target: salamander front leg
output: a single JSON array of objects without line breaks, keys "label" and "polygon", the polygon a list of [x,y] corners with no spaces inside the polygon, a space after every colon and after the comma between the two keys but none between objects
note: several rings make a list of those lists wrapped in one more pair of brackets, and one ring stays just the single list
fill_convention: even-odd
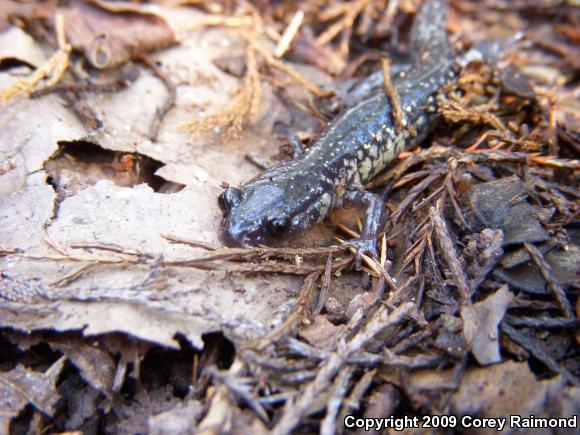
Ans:
[{"label": "salamander front leg", "polygon": [[356,265],[358,271],[361,267],[362,254],[369,254],[378,260],[377,241],[380,233],[385,226],[387,215],[383,200],[377,195],[367,191],[354,188],[349,188],[338,201],[338,206],[345,207],[362,208],[366,208],[365,218],[361,234],[359,238],[345,242],[344,246],[356,248]]}]

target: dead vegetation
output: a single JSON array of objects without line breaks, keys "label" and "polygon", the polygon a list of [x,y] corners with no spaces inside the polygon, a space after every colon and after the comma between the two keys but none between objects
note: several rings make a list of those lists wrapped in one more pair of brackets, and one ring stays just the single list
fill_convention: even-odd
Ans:
[{"label": "dead vegetation", "polygon": [[[247,180],[257,169],[242,164],[250,151],[280,157],[274,126],[281,122],[301,138],[315,138],[321,124],[336,115],[353,83],[382,66],[386,93],[396,108],[398,103],[390,72],[404,56],[408,26],[418,2],[404,0],[159,2],[157,12],[137,3],[128,8],[87,1],[73,11],[58,2],[27,3],[0,1],[0,31],[19,26],[36,38],[18,36],[23,52],[0,52],[0,100],[6,109],[0,117],[0,206],[7,212],[0,222],[2,271],[0,286],[0,391],[7,400],[0,415],[0,433],[83,431],[87,433],[344,433],[344,416],[373,417],[442,415],[494,417],[521,416],[570,417],[580,410],[579,368],[580,262],[579,191],[578,25],[580,20],[572,2],[486,2],[451,1],[450,40],[463,52],[481,40],[507,37],[525,29],[525,41],[495,66],[473,61],[461,69],[460,79],[442,94],[439,110],[443,122],[421,146],[404,152],[394,164],[367,187],[383,193],[391,213],[377,260],[365,256],[363,271],[353,270],[353,254],[335,245],[361,230],[355,214],[340,213],[289,248],[227,249],[216,243],[218,183]],[[89,181],[94,168],[84,171],[74,153],[56,153],[62,141],[92,141],[112,154],[115,164],[101,170],[115,180],[122,170],[145,180],[138,154],[157,159],[167,165],[154,173],[167,180],[166,190]],[[107,24],[109,31],[97,37],[81,25],[87,19]],[[31,47],[41,45],[49,56],[38,58]],[[19,110],[41,126],[18,120]],[[156,30],[142,36],[146,24]],[[187,187],[175,193],[175,182]],[[156,89],[147,80],[162,81]]]}]

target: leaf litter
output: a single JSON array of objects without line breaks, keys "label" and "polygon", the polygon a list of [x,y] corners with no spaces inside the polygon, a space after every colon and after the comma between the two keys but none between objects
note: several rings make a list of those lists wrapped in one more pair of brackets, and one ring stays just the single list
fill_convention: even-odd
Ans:
[{"label": "leaf litter", "polygon": [[[386,0],[270,2],[166,2],[127,5],[97,1],[24,3],[3,0],[0,9],[0,134],[1,376],[10,405],[2,415],[2,431],[52,431],[187,433],[343,432],[346,414],[376,417],[441,414],[499,417],[511,414],[568,417],[578,413],[579,242],[578,237],[578,133],[576,29],[579,20],[569,3],[532,2],[527,12],[514,4],[452,2],[449,28],[457,48],[465,50],[482,40],[509,37],[526,28],[524,43],[491,66],[473,60],[463,67],[458,83],[446,90],[440,107],[443,123],[420,148],[408,150],[369,186],[384,193],[392,216],[381,242],[381,259],[365,258],[363,272],[353,270],[353,256],[335,244],[361,231],[356,212],[341,210],[287,248],[223,249],[216,237],[221,214],[215,201],[223,185],[243,183],[274,162],[290,157],[295,135],[305,148],[361,86],[360,79],[374,72],[394,70],[404,58],[408,26],[417,2]],[[386,74],[385,86],[392,102],[397,100]],[[369,88],[383,93],[382,80]]]}]

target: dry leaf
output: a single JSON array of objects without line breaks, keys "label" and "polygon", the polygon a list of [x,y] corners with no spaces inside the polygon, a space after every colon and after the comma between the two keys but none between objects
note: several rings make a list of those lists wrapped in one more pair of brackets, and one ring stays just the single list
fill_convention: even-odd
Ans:
[{"label": "dry leaf", "polygon": [[77,342],[71,341],[71,344],[52,342],[50,343],[51,347],[60,351],[78,368],[82,377],[92,386],[106,395],[110,395],[110,390],[112,385],[115,367],[114,361],[108,354],[95,347],[85,346],[80,340]]},{"label": "dry leaf", "polygon": [[52,415],[54,406],[59,399],[59,395],[56,389],[56,382],[58,378],[66,360],[64,357],[57,361],[44,373],[34,371],[21,365],[16,366],[15,368],[7,372],[0,373],[0,395],[3,405],[0,417],[0,429],[4,434],[3,427],[7,428],[12,417],[16,417],[29,403],[37,410],[48,415]]},{"label": "dry leaf", "polygon": [[149,417],[148,422],[149,430],[151,435],[177,435],[194,432],[197,425],[197,420],[203,411],[203,407],[200,402],[191,400],[176,406],[170,410]]},{"label": "dry leaf", "polygon": [[509,303],[513,300],[514,296],[509,290],[506,284],[492,295],[481,301],[472,305],[464,305],[461,309],[461,317],[463,321],[463,332],[466,342],[471,345],[471,351],[479,364],[484,365],[500,362],[501,360],[499,345],[499,325],[504,316]]},{"label": "dry leaf", "polygon": [[[450,410],[455,415],[462,416],[496,418],[507,418],[511,415],[525,417],[532,415],[536,417],[572,417],[580,411],[580,387],[565,387],[565,381],[560,377],[539,382],[526,363],[507,362],[507,363],[467,370],[462,380],[459,390],[451,397]],[[485,428],[477,429],[471,428],[470,432],[480,434],[488,434],[497,433],[496,429]]]},{"label": "dry leaf", "polygon": [[31,29],[39,25],[39,23],[50,19],[56,10],[57,0],[20,1],[10,0],[0,0],[0,32],[9,27],[10,23],[24,21]]},{"label": "dry leaf", "polygon": [[327,320],[327,317],[322,315],[318,315],[313,318],[313,323],[307,327],[300,330],[300,335],[312,345],[320,349],[329,350],[336,345],[336,340],[345,327],[344,325],[335,325]]},{"label": "dry leaf", "polygon": [[167,47],[175,42],[175,36],[163,18],[133,6],[117,6],[103,2],[86,0],[73,2],[70,7],[62,11],[65,19],[68,42],[76,49],[82,51],[91,64],[96,68],[111,68],[149,52]]}]

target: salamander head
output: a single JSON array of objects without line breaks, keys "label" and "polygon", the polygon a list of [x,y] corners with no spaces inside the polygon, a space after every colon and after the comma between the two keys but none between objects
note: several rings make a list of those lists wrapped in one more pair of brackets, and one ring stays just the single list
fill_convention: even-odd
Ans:
[{"label": "salamander head", "polygon": [[227,187],[217,200],[224,215],[221,225],[220,238],[227,246],[255,246],[259,245],[276,246],[297,236],[310,228],[327,215],[332,205],[332,196],[329,189],[323,189],[320,184],[310,177],[306,177],[297,182],[296,178],[290,178],[286,174],[275,176],[268,176],[267,172],[240,188]]}]

